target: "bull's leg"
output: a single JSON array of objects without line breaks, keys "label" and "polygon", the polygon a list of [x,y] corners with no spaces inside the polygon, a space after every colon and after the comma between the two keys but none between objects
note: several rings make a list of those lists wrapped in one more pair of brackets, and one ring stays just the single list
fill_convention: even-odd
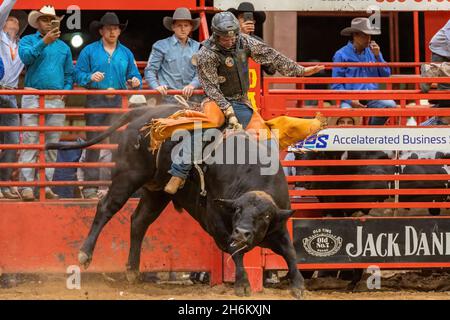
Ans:
[{"label": "bull's leg", "polygon": [[161,191],[155,192],[148,191],[147,189],[143,188],[143,194],[138,206],[133,214],[131,218],[130,248],[127,266],[127,278],[129,282],[136,282],[139,277],[139,272],[141,249],[143,239],[148,228],[159,216],[170,201],[170,196],[166,193]]},{"label": "bull's leg", "polygon": [[283,232],[276,236],[271,237],[271,241],[268,243],[271,250],[277,254],[281,255],[285,260],[288,266],[288,272],[287,276],[290,280],[290,288],[292,293],[294,297],[298,299],[302,298],[305,287],[304,284],[304,279],[303,277],[297,268],[296,254],[295,250],[288,233],[286,229]]},{"label": "bull's leg", "polygon": [[232,256],[235,263],[236,271],[234,288],[236,296],[250,296],[251,294],[251,290],[250,283],[249,283],[246,271],[245,272],[243,261],[244,253],[240,252]]},{"label": "bull's leg", "polygon": [[95,217],[87,237],[80,250],[78,257],[80,264],[87,268],[91,261],[94,248],[99,235],[105,225],[123,206],[134,192],[136,191],[147,181],[148,177],[141,171],[130,171],[132,170],[119,173],[114,177],[110,188],[106,196],[99,201]]}]

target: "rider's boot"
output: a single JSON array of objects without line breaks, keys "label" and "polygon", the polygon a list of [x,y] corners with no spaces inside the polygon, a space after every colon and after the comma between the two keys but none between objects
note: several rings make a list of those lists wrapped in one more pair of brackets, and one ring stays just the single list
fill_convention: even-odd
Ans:
[{"label": "rider's boot", "polygon": [[185,180],[185,179],[176,176],[172,176],[172,177],[167,184],[164,189],[165,192],[170,194],[174,194],[180,189],[184,186]]}]

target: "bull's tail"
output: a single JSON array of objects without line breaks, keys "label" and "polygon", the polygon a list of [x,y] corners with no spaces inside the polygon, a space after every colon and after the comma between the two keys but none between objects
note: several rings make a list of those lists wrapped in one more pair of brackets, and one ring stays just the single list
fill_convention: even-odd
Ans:
[{"label": "bull's tail", "polygon": [[117,130],[130,122],[134,119],[144,114],[144,113],[150,109],[147,107],[143,107],[139,108],[135,108],[124,114],[117,120],[106,130],[93,139],[81,143],[77,142],[65,143],[48,143],[44,146],[46,150],[67,150],[87,148],[88,147],[96,144],[108,137]]}]

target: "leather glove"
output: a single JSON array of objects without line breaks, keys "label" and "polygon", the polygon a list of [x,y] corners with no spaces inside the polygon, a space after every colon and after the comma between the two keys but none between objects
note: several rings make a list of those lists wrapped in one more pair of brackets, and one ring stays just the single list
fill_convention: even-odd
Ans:
[{"label": "leather glove", "polygon": [[243,128],[236,117],[232,105],[225,110],[224,114],[227,120],[228,124],[228,129],[237,130],[242,130]]}]

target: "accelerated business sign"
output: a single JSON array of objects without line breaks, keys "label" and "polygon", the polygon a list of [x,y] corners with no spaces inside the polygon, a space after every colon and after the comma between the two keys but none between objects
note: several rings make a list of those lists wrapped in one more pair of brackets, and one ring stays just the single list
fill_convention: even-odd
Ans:
[{"label": "accelerated business sign", "polygon": [[446,151],[450,151],[450,128],[445,127],[437,128],[431,128],[417,127],[415,128],[333,128],[323,130],[296,144],[293,149],[325,151],[389,151]]},{"label": "accelerated business sign", "polygon": [[293,232],[294,244],[297,254],[297,263],[376,263],[415,262],[450,262],[450,219],[445,218],[383,219],[372,218],[367,220],[344,219],[293,219]]},{"label": "accelerated business sign", "polygon": [[[366,11],[371,7],[375,6],[384,11],[427,11],[450,10],[450,0],[344,0],[300,0],[296,1],[290,0],[250,0],[254,5],[256,10],[269,11]],[[237,8],[239,4],[243,0],[214,0],[214,6],[224,10],[231,8]]]}]

